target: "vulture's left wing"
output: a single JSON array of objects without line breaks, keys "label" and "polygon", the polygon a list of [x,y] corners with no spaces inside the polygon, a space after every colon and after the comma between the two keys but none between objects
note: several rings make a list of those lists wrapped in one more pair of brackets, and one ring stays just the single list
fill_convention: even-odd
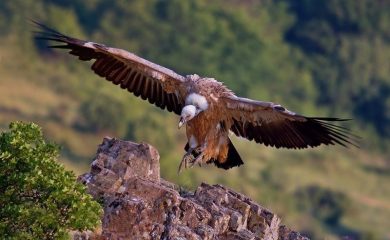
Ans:
[{"label": "vulture's left wing", "polygon": [[144,100],[148,99],[149,102],[163,109],[165,108],[179,115],[184,104],[184,97],[186,93],[185,78],[173,71],[153,63],[124,50],[110,47],[100,44],[81,40],[66,36],[38,22],[34,22],[40,27],[41,31],[36,33],[36,38],[60,43],[60,45],[48,46],[54,48],[68,49],[70,54],[77,56],[79,59],[84,61],[95,60],[91,68],[95,73],[111,82],[133,93],[136,97],[140,96]]},{"label": "vulture's left wing", "polygon": [[344,146],[351,144],[355,146],[358,137],[350,133],[348,129],[335,125],[329,122],[344,121],[348,119],[331,118],[309,117],[302,116],[290,111],[279,105],[271,102],[265,102],[232,96],[222,98],[226,102],[227,116],[233,123],[230,130],[234,132],[237,136],[246,138],[268,146],[290,148],[299,148],[315,147],[323,144],[327,145],[332,144],[338,144]]}]

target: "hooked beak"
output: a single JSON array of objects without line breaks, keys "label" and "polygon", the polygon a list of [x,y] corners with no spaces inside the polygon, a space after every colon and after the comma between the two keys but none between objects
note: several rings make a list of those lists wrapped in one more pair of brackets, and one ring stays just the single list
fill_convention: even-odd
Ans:
[{"label": "hooked beak", "polygon": [[179,122],[178,125],[178,129],[179,129],[183,126],[185,122],[183,118],[181,117]]}]

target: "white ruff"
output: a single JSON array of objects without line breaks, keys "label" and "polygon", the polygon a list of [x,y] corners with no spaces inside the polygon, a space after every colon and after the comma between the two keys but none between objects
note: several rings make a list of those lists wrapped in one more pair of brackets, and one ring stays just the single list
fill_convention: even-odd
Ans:
[{"label": "white ruff", "polygon": [[208,108],[208,103],[205,97],[196,93],[191,93],[191,94],[187,96],[186,101],[185,100],[186,105],[190,105],[189,104],[197,106],[200,109],[204,111],[205,110]]}]

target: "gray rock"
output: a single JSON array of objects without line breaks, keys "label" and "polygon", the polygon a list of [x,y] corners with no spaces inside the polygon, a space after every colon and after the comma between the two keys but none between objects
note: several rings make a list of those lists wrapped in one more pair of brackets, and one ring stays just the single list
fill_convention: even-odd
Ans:
[{"label": "gray rock", "polygon": [[155,148],[145,143],[140,144],[116,139],[105,138],[99,147],[96,157],[91,165],[91,171],[79,177],[80,181],[87,185],[89,193],[93,195],[95,199],[104,200],[104,214],[100,231],[96,233],[86,232],[73,232],[73,239],[168,239],[192,239],[197,240],[204,239],[208,240],[221,239],[277,239],[290,240],[307,238],[280,224],[280,219],[270,211],[254,202],[246,196],[220,185],[210,185],[202,183],[194,193],[180,194],[177,186],[160,178],[159,155]]}]

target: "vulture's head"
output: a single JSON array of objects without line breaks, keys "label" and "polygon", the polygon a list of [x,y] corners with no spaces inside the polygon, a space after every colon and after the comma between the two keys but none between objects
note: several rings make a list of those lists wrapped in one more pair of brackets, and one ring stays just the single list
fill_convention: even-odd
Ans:
[{"label": "vulture's head", "polygon": [[191,93],[186,99],[186,105],[183,107],[179,123],[179,128],[189,121],[201,112],[207,109],[208,107],[208,103],[205,97],[195,93]]},{"label": "vulture's head", "polygon": [[197,110],[196,106],[192,105],[187,105],[182,109],[180,119],[178,126],[178,128],[180,128],[186,123],[196,116],[196,115],[201,111]]}]

